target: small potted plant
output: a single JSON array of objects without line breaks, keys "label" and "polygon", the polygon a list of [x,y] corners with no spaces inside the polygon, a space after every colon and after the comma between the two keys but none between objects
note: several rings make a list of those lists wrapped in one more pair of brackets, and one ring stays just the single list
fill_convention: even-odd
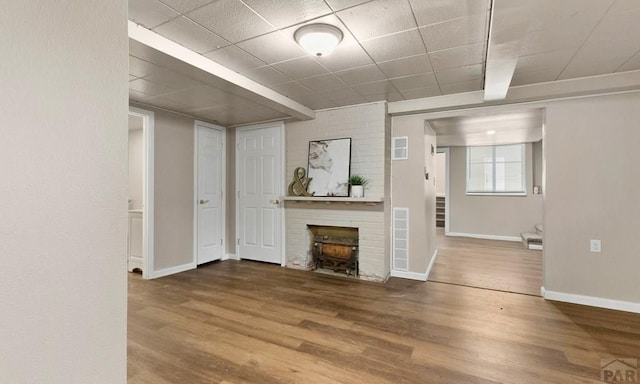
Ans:
[{"label": "small potted plant", "polygon": [[360,198],[364,197],[364,190],[365,186],[369,183],[369,180],[364,177],[360,175],[354,174],[349,177],[349,184],[351,187],[351,197]]}]

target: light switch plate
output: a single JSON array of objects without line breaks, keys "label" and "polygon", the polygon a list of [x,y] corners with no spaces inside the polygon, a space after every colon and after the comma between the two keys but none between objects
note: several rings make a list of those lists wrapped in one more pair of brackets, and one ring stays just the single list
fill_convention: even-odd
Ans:
[{"label": "light switch plate", "polygon": [[591,252],[596,253],[600,253],[601,251],[601,240],[590,240],[590,248]]}]

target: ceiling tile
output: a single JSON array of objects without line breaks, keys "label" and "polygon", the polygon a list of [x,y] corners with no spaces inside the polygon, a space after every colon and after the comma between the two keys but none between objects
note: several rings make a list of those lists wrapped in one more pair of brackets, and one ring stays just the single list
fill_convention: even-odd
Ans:
[{"label": "ceiling tile", "polygon": [[519,57],[516,68],[516,73],[520,71],[533,71],[548,70],[556,73],[556,76],[566,66],[574,55],[576,51],[570,50],[560,50],[556,51],[553,51]]},{"label": "ceiling tile", "polygon": [[317,58],[323,65],[332,71],[339,71],[363,66],[373,64],[373,62],[367,53],[362,48],[360,45],[341,45],[329,55]]},{"label": "ceiling tile", "polygon": [[426,87],[424,88],[420,88],[404,90],[400,91],[401,95],[408,100],[412,99],[432,97],[439,96],[442,94],[439,87]]},{"label": "ceiling tile", "polygon": [[373,65],[368,65],[343,71],[335,72],[335,74],[348,84],[351,85],[355,85],[385,79],[385,76],[375,64],[371,64]]},{"label": "ceiling tile", "polygon": [[569,29],[574,28],[579,25],[588,25],[592,27],[601,19],[614,0],[606,0],[590,1],[587,6],[584,0],[564,0],[560,1],[554,0],[537,0],[534,6],[529,11],[534,13],[529,16],[529,30],[534,31],[551,28],[562,27]]},{"label": "ceiling tile", "polygon": [[420,54],[426,53],[424,45],[417,29],[406,31],[373,39],[362,42],[364,48],[376,62],[387,61]]},{"label": "ceiling tile", "polygon": [[191,88],[162,96],[166,99],[173,100],[174,102],[186,105],[190,108],[206,108],[218,105],[225,104],[228,98],[228,97],[221,98],[219,92],[208,86],[199,86],[201,87]]},{"label": "ceiling tile", "polygon": [[630,59],[620,67],[618,71],[627,71],[640,70],[640,51],[639,51]]},{"label": "ceiling tile", "polygon": [[218,36],[205,28],[182,16],[154,28],[154,31],[161,35],[182,45],[198,53],[202,53],[217,49],[229,44],[229,42]]},{"label": "ceiling tile", "polygon": [[276,31],[271,33],[247,40],[236,45],[240,48],[269,64],[288,60],[308,55],[306,51],[294,41],[285,34],[279,31]]},{"label": "ceiling tile", "polygon": [[129,89],[140,92],[150,96],[158,96],[170,93],[175,91],[175,89],[156,83],[143,79],[137,79],[129,82]]},{"label": "ceiling tile", "polygon": [[218,0],[214,2],[188,13],[186,16],[192,19],[218,35],[233,43],[237,42],[270,32],[275,29],[239,0]]},{"label": "ceiling tile", "polygon": [[397,91],[396,87],[395,87],[391,81],[387,80],[383,80],[374,82],[361,84],[353,86],[353,89],[363,96],[367,96],[385,94],[389,94]]},{"label": "ceiling tile", "polygon": [[394,60],[378,63],[378,66],[383,72],[389,78],[406,76],[430,72],[432,72],[432,67],[429,58],[425,53],[420,55],[412,56]]},{"label": "ceiling tile", "polygon": [[275,84],[285,83],[288,81],[292,81],[290,77],[276,70],[269,66],[265,66],[258,68],[254,69],[241,73],[245,76],[256,82],[261,84],[265,86],[269,86]]},{"label": "ceiling tile", "polygon": [[485,41],[488,35],[488,13],[466,17],[462,17],[420,28],[428,52],[436,51]]},{"label": "ceiling tile", "polygon": [[575,52],[587,38],[593,29],[593,25],[584,24],[580,24],[568,28],[564,25],[554,27],[530,32],[526,36],[524,43],[520,50],[520,55],[529,55],[553,51],[564,50],[571,50]]},{"label": "ceiling tile", "polygon": [[476,80],[466,81],[453,83],[443,84],[440,85],[443,94],[449,94],[469,92],[483,90],[483,82],[481,78]]},{"label": "ceiling tile", "polygon": [[554,71],[550,69],[545,69],[537,70],[516,70],[511,81],[510,86],[518,86],[538,83],[554,81],[556,80],[561,71],[561,69]]},{"label": "ceiling tile", "polygon": [[131,89],[129,89],[129,98],[132,100],[142,102],[149,98],[150,96],[147,94]]},{"label": "ceiling tile", "polygon": [[137,77],[143,77],[154,72],[162,71],[163,68],[149,62],[130,55],[129,58],[129,73]]},{"label": "ceiling tile", "polygon": [[297,99],[312,93],[310,90],[304,87],[297,82],[293,81],[285,83],[273,85],[271,88],[277,92],[282,94],[292,99],[297,100]]},{"label": "ceiling tile", "polygon": [[191,11],[213,1],[214,0],[159,0],[162,2],[172,8],[183,14]]},{"label": "ceiling tile", "polygon": [[233,70],[242,72],[258,68],[264,66],[265,63],[235,46],[228,46],[205,54],[205,56],[220,64]]},{"label": "ceiling tile", "polygon": [[466,81],[478,80],[483,78],[483,66],[479,64],[475,65],[453,68],[440,71],[436,72],[436,77],[440,85],[445,84]]},{"label": "ceiling tile", "polygon": [[136,79],[139,78],[135,76],[130,74],[129,77],[129,81],[131,81]]},{"label": "ceiling tile", "polygon": [[294,79],[301,79],[328,73],[327,69],[317,62],[311,56],[305,56],[299,58],[274,64],[272,66],[276,69],[289,76]]},{"label": "ceiling tile", "polygon": [[189,107],[187,103],[180,100],[176,100],[168,98],[164,96],[158,96],[152,98],[146,99],[145,102],[157,107],[166,109],[174,111],[182,111]]},{"label": "ceiling tile", "polygon": [[200,85],[199,82],[179,73],[168,70],[166,70],[159,72],[155,72],[149,75],[145,76],[145,80],[151,81],[155,83],[161,84],[176,90],[194,87]]},{"label": "ceiling tile", "polygon": [[298,0],[242,0],[246,4],[272,24],[278,28],[282,28],[296,24],[331,13],[331,10],[323,0],[306,0],[302,1]]},{"label": "ceiling tile", "polygon": [[355,36],[361,41],[417,27],[408,0],[377,0],[338,12],[338,16]]},{"label": "ceiling tile", "polygon": [[636,0],[616,0],[613,5],[609,9],[607,14],[623,13],[627,13],[625,12],[640,10],[640,3]]},{"label": "ceiling tile", "polygon": [[150,29],[155,27],[169,20],[179,16],[179,13],[168,7],[162,3],[156,0],[129,0],[128,8],[129,12],[128,18],[133,21]]},{"label": "ceiling tile", "polygon": [[333,10],[336,11],[357,5],[365,3],[372,1],[373,0],[326,0],[326,1]]},{"label": "ceiling tile", "polygon": [[428,53],[435,71],[451,68],[476,64],[482,64],[485,59],[485,42],[471,44]]},{"label": "ceiling tile", "polygon": [[391,82],[402,92],[403,90],[419,88],[433,87],[437,87],[436,77],[435,77],[434,73],[428,73],[424,74],[416,75],[391,79]]},{"label": "ceiling tile", "polygon": [[389,93],[374,95],[365,96],[365,97],[369,102],[384,101],[391,102],[402,101],[406,99],[399,93],[397,92],[391,92]]},{"label": "ceiling tile", "polygon": [[419,26],[429,25],[457,18],[479,14],[486,14],[490,9],[490,0],[452,0],[438,1],[410,0],[417,21]]},{"label": "ceiling tile", "polygon": [[265,66],[259,68],[244,72],[242,74],[251,79],[263,85],[267,86],[275,84],[283,83],[293,80],[289,77],[269,66]]},{"label": "ceiling tile", "polygon": [[333,74],[329,74],[322,75],[299,80],[298,82],[305,87],[314,92],[323,92],[347,87],[347,84]]}]

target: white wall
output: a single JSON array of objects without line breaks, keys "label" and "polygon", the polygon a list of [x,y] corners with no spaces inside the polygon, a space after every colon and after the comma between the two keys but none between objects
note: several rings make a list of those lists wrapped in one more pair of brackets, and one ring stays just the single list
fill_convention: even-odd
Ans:
[{"label": "white wall", "polygon": [[[639,176],[640,152],[638,148],[640,141],[640,92],[553,102],[547,105],[544,137],[546,168],[544,262],[544,286],[549,291],[636,303],[636,311],[640,311],[640,280],[637,275],[640,270],[640,243],[637,239],[640,232],[640,180]],[[589,239],[601,239],[603,253],[590,253]]]},{"label": "white wall", "polygon": [[129,150],[128,163],[128,198],[131,202],[131,209],[139,209],[143,208],[143,200],[144,154],[144,144],[143,129],[130,129],[128,136],[128,146]]},{"label": "white wall", "polygon": [[0,383],[15,384],[45,383],[50,384],[90,383],[95,384],[126,384],[126,299],[127,177],[127,117],[128,111],[127,2],[122,0],[51,1],[33,0],[24,2],[3,1],[0,16],[0,50],[2,57],[0,108],[0,261]]},{"label": "white wall", "polygon": [[533,231],[536,224],[543,222],[543,195],[532,195],[534,163],[537,168],[541,168],[542,160],[533,158],[532,143],[527,143],[525,147],[526,167],[526,180],[527,196],[467,196],[466,191],[466,151],[467,147],[450,147],[450,208],[449,217],[450,223],[449,232],[454,233],[473,235],[484,235],[519,239],[520,233]]},{"label": "white wall", "polygon": [[300,167],[307,169],[309,141],[316,140],[351,137],[352,141],[351,154],[351,174],[359,174],[369,179],[370,183],[365,191],[365,197],[385,198],[386,203],[375,206],[334,204],[326,205],[290,202],[286,202],[286,258],[287,266],[295,268],[308,268],[311,262],[309,251],[309,235],[306,228],[306,224],[360,227],[360,274],[362,278],[381,281],[387,278],[389,271],[389,196],[389,151],[390,129],[386,112],[386,103],[380,102],[315,112],[317,117],[313,120],[286,123],[286,183],[291,182],[295,168]]},{"label": "white wall", "polygon": [[392,137],[409,137],[408,160],[392,160],[392,207],[397,208],[409,208],[409,241],[408,276],[418,279],[426,279],[427,268],[431,261],[436,248],[435,237],[435,186],[433,186],[433,179],[425,180],[425,169],[433,176],[435,169],[435,157],[430,155],[430,144],[435,145],[435,137],[431,129],[426,127],[424,118],[417,116],[398,116],[392,118]]}]

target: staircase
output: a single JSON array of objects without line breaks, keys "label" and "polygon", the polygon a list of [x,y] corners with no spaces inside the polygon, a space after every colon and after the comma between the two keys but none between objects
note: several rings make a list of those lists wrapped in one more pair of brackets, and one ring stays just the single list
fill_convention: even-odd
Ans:
[{"label": "staircase", "polygon": [[445,213],[446,209],[445,198],[444,196],[437,196],[436,199],[436,227],[445,227]]},{"label": "staircase", "polygon": [[543,228],[542,224],[535,224],[535,232],[527,232],[521,233],[521,237],[525,248],[539,250],[543,250]]}]

